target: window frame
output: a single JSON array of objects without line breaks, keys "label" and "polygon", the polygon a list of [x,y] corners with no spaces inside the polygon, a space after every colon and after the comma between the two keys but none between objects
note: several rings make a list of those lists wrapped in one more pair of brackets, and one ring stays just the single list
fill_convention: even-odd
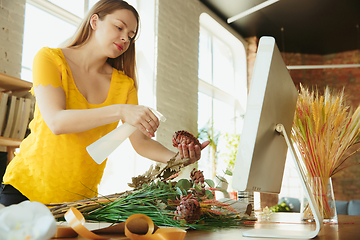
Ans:
[{"label": "window frame", "polygon": [[[234,94],[229,94],[228,92],[224,91],[204,80],[200,79],[200,75],[198,78],[199,87],[198,88],[198,92],[210,97],[212,99],[211,103],[211,121],[210,119],[211,128],[213,127],[214,111],[214,99],[220,101],[233,107],[234,111],[234,117],[245,115],[247,100],[247,63],[245,47],[247,44],[243,38],[231,32],[226,28],[205,12],[200,15],[200,27],[199,32],[203,29],[211,36],[211,56],[213,56],[213,41],[212,39],[215,37],[230,48],[232,55],[232,60],[234,72],[234,79],[235,89]],[[239,134],[241,133],[242,128],[237,128],[238,120],[234,121],[234,133]],[[211,71],[213,71],[213,57],[211,58]],[[212,83],[214,75],[211,73]],[[214,176],[215,172],[211,174]],[[200,47],[199,49],[199,55],[200,53]],[[199,56],[199,62],[200,60],[200,54]]]},{"label": "window frame", "polygon": [[199,78],[199,91],[207,95],[234,106],[241,114],[245,114],[247,99],[247,68],[246,53],[245,48],[247,44],[245,40],[241,37],[231,32],[226,28],[205,12],[200,15],[200,27],[205,29],[208,33],[215,37],[216,37],[228,46],[232,52],[233,57],[235,84],[240,83],[240,86],[236,85],[235,88],[235,93],[236,94],[232,95]]},{"label": "window frame", "polygon": [[[59,18],[64,21],[76,26],[77,26],[81,23],[82,18],[70,12],[51,2],[46,0],[26,0],[26,3],[28,3],[46,12]],[[84,2],[84,12],[85,14],[89,5],[89,0],[83,0]]]}]

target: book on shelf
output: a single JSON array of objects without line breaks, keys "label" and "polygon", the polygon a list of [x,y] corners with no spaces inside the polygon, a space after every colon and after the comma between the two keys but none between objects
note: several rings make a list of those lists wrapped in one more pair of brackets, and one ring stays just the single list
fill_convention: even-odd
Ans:
[{"label": "book on shelf", "polygon": [[15,112],[16,105],[18,102],[18,100],[16,96],[12,95],[10,97],[9,95],[8,107],[6,117],[6,123],[5,128],[3,134],[3,136],[9,138],[12,129]]},{"label": "book on shelf", "polygon": [[32,116],[31,112],[33,111],[33,99],[30,93],[23,91],[25,92],[16,92],[10,93],[0,92],[1,96],[0,97],[0,136],[21,140],[25,137],[28,126]]},{"label": "book on shelf", "polygon": [[19,139],[23,139],[25,136],[27,128],[28,130],[28,125],[30,121],[30,117],[32,106],[32,100],[29,98],[25,98],[24,100],[23,111],[18,134],[16,138]]},{"label": "book on shelf", "polygon": [[2,92],[0,92],[0,135],[1,137],[5,124],[6,113],[7,109],[8,97],[9,96],[8,93]]},{"label": "book on shelf", "polygon": [[24,99],[25,98],[18,98],[13,119],[13,124],[12,129],[10,134],[10,138],[18,138],[21,121],[23,115]]}]

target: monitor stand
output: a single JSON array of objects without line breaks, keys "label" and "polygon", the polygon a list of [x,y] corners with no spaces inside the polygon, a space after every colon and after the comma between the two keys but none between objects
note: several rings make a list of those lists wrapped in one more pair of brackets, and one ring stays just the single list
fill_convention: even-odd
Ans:
[{"label": "monitor stand", "polygon": [[309,202],[310,207],[314,216],[316,226],[315,230],[311,231],[306,231],[302,230],[300,231],[272,229],[254,229],[244,232],[242,236],[249,237],[256,237],[277,238],[300,239],[310,239],[316,237],[323,225],[322,218],[319,210],[317,206],[309,185],[306,180],[306,176],[302,168],[298,157],[286,133],[284,126],[281,124],[277,124],[275,130],[279,133],[283,135],[293,158],[294,159],[296,168],[298,173],[307,198]]}]

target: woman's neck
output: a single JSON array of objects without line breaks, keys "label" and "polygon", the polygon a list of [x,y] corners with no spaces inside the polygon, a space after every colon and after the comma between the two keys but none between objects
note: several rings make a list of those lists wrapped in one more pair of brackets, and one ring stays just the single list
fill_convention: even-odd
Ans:
[{"label": "woman's neck", "polygon": [[67,58],[74,64],[83,71],[90,73],[92,72],[103,73],[107,73],[112,70],[106,62],[107,58],[106,56],[99,54],[99,51],[94,51],[95,48],[90,42],[82,46],[74,48],[67,48],[69,49]]}]

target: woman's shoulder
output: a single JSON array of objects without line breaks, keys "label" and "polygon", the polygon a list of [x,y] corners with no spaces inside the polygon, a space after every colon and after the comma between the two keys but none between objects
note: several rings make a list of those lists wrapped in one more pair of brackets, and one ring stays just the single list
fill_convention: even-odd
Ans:
[{"label": "woman's shoulder", "polygon": [[114,74],[114,79],[118,80],[116,81],[124,82],[128,82],[133,84],[134,83],[133,79],[128,76],[122,71],[115,68],[113,68]]},{"label": "woman's shoulder", "polygon": [[[63,74],[66,69],[63,59],[61,56],[61,52],[58,51],[61,49],[57,49],[46,47],[42,47],[38,52],[35,57],[33,61],[33,86],[35,87],[40,84],[46,86],[50,84],[54,87],[58,87],[62,85],[59,73]],[[32,91],[33,95],[35,93]]]},{"label": "woman's shoulder", "polygon": [[46,47],[42,47],[37,53],[34,60],[39,60],[44,59],[51,60],[57,63],[58,64],[62,64],[64,61],[64,57],[60,48],[54,48]]},{"label": "woman's shoulder", "polygon": [[61,50],[60,48],[53,48],[47,47],[43,47],[38,51],[37,55],[55,55],[60,56],[62,55]]}]

